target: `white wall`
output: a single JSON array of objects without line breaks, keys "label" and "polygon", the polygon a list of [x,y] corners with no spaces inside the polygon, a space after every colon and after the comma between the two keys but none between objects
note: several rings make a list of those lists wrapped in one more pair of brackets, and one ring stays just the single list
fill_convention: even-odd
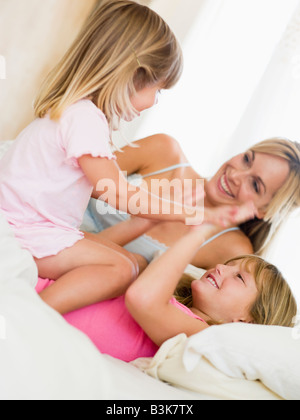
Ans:
[{"label": "white wall", "polygon": [[0,74],[0,108],[1,112],[0,125],[0,140],[14,139],[17,135],[33,118],[33,110],[32,103],[40,85],[48,72],[61,57],[74,39],[84,20],[90,12],[96,0],[0,0],[0,55],[5,58],[6,66],[6,77],[1,80]]}]

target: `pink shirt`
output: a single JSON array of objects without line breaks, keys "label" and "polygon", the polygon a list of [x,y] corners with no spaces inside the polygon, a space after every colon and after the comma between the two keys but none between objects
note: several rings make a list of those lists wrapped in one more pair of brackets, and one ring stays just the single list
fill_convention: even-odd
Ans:
[{"label": "pink shirt", "polygon": [[[125,304],[124,296],[112,300],[106,301],[75,311],[64,316],[67,322],[87,335],[99,350],[101,353],[109,355],[124,361],[129,362],[141,357],[153,357],[159,348],[146,334],[131,316]],[[170,302],[188,315],[203,322],[206,322],[198,317],[189,309],[173,298]],[[35,290],[39,293],[54,282],[47,280],[40,279]]]},{"label": "pink shirt", "polygon": [[86,154],[90,154],[95,157],[115,159],[110,148],[109,126],[104,115],[90,100],[82,100],[71,106],[66,110],[58,122],[54,122],[48,117],[34,120],[18,137],[9,151],[0,162],[0,208],[4,213],[21,245],[38,258],[55,255],[62,250],[73,245],[83,237],[79,229],[93,189],[91,185],[78,164],[78,158]]}]

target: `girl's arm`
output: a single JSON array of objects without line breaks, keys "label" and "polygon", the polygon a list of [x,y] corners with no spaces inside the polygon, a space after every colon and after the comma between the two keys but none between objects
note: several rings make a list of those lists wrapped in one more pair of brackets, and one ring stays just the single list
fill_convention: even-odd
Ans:
[{"label": "girl's arm", "polygon": [[184,333],[188,336],[195,334],[207,328],[206,324],[189,316],[170,303],[177,285],[181,278],[187,266],[193,258],[195,254],[212,231],[218,230],[212,226],[207,225],[203,225],[198,232],[191,232],[179,240],[175,245],[170,248],[159,258],[151,263],[146,269],[130,287],[126,293],[126,304],[129,311],[133,317],[151,339],[155,343],[160,346],[167,340],[179,334]]},{"label": "girl's arm", "polygon": [[236,207],[226,206],[213,209],[207,209],[204,213],[204,208],[198,207],[188,207],[178,203],[168,201],[152,194],[147,190],[133,186],[129,184],[115,161],[102,158],[95,158],[90,155],[85,155],[78,159],[80,166],[96,192],[99,198],[109,203],[112,207],[130,214],[144,218],[155,220],[181,222],[187,224],[199,225],[204,222],[210,222],[225,227],[236,222],[235,216],[238,210]]},{"label": "girl's arm", "polygon": [[[102,158],[95,158],[89,155],[85,155],[78,160],[82,169],[94,188],[94,194],[97,193],[97,196],[107,202],[113,207],[121,211],[137,216],[150,219],[166,221],[176,221],[184,223],[187,217],[191,217],[191,208],[185,208],[181,205],[176,203],[171,203],[166,200],[161,199],[157,196],[153,195],[146,190],[130,185],[123,174],[115,161]],[[169,206],[169,211],[162,212],[162,204]],[[199,215],[198,219],[201,219],[200,210],[193,209],[194,217],[199,210]]]},{"label": "girl's arm", "polygon": [[[203,225],[200,227],[191,229],[191,231],[177,242],[174,246],[169,249],[158,259],[151,263],[148,267],[130,287],[126,294],[126,304],[131,314],[137,322],[151,339],[159,346],[168,339],[182,333],[190,336],[207,328],[206,324],[187,315],[170,303],[178,283],[187,266],[191,261],[200,247],[207,239],[221,230],[219,227],[208,225]],[[249,205],[242,207],[238,217],[241,222],[248,219],[250,212],[253,216],[253,207]]]}]

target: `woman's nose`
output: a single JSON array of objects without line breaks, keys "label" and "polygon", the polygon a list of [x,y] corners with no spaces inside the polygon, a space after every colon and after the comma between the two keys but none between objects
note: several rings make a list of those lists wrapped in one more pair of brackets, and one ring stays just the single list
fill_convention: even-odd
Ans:
[{"label": "woman's nose", "polygon": [[233,169],[229,175],[229,180],[236,186],[240,185],[242,181],[243,176],[243,172],[242,171],[237,169]]}]

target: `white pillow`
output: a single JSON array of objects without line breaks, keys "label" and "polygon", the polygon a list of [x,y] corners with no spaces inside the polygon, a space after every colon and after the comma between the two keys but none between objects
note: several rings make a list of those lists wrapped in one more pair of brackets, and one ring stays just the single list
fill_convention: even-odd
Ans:
[{"label": "white pillow", "polygon": [[214,326],[192,337],[187,341],[183,359],[184,366],[191,373],[198,365],[203,356],[222,373],[232,378],[241,379],[245,378],[251,381],[259,380],[268,388],[285,400],[300,400],[300,365],[299,361],[300,349],[300,340],[295,330],[289,328],[253,325],[249,324],[228,324],[220,326]]},{"label": "white pillow", "polygon": [[[300,399],[300,365],[299,361],[300,349],[300,326],[294,329],[246,324],[227,324],[227,325],[212,327],[186,341],[186,348],[183,358],[185,368],[191,373],[193,369],[197,370],[199,379],[202,369],[206,370],[204,359],[209,362],[222,373],[237,380],[247,379],[251,381],[260,381],[268,388],[283,399]],[[190,265],[185,272],[195,278],[199,278],[204,274],[203,270]],[[166,370],[161,370],[167,362],[165,360],[160,366],[160,378],[166,378]],[[171,373],[174,382],[180,385],[180,377]],[[153,363],[152,367],[160,363],[161,353]],[[184,381],[185,372],[181,372],[181,377]],[[201,386],[196,389],[203,391],[203,387]],[[241,391],[245,385],[245,384],[241,384]],[[175,357],[173,351],[171,359]],[[168,354],[168,363],[170,363]]]},{"label": "white pillow", "polygon": [[[191,349],[191,359],[186,352],[186,348],[190,341],[185,334],[181,334],[165,342],[153,359],[148,358],[139,359],[133,362],[134,365],[152,377],[159,379],[179,388],[186,389],[199,394],[207,399],[228,400],[280,400],[281,398],[265,387],[261,382],[246,380],[244,377],[240,378],[231,378],[218,369],[205,357],[199,357],[198,353],[194,354]],[[184,360],[192,369],[193,370],[187,370],[183,362]]]}]

